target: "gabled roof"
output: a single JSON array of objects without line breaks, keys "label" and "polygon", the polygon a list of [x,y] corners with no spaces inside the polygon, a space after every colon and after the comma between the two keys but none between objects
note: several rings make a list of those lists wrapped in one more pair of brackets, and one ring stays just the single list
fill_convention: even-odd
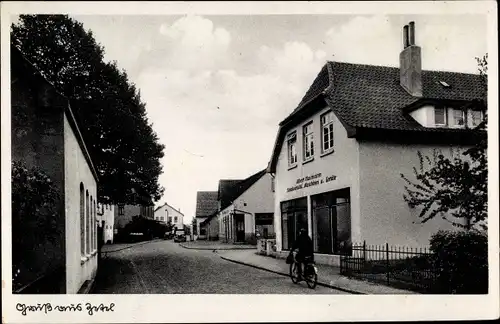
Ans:
[{"label": "gabled roof", "polygon": [[218,204],[217,199],[218,191],[198,191],[197,194],[196,208],[196,212],[195,217],[208,217],[218,210]]},{"label": "gabled roof", "polygon": [[165,206],[168,206],[169,207],[180,214],[184,216],[184,214],[177,209],[173,207],[166,202],[164,204],[157,207],[154,211],[155,212],[161,208]]},{"label": "gabled roof", "polygon": [[[471,102],[482,98],[484,88],[480,75],[451,72],[435,71],[422,71],[422,77],[423,97],[415,97],[409,94],[400,84],[400,69],[395,67],[379,66],[338,62],[327,62],[323,67],[297,107],[290,115],[281,122],[272,157],[269,167],[269,171],[274,172],[275,164],[286,132],[302,121],[328,105],[346,129],[349,137],[360,138],[363,133],[372,135],[376,132],[381,131],[386,134],[396,132],[412,132],[436,134],[440,136],[444,133],[453,136],[469,134],[470,130],[463,129],[429,128],[422,126],[409,115],[406,107],[417,105],[419,101],[426,100],[445,102],[453,102],[459,105],[466,105]],[[445,81],[450,87],[444,87],[439,81]]]},{"label": "gabled roof", "polygon": [[230,205],[231,205],[234,200],[240,196],[247,190],[256,182],[266,173],[266,169],[265,169],[258,172],[243,180],[220,180],[219,182],[218,199],[221,203],[221,211]]}]

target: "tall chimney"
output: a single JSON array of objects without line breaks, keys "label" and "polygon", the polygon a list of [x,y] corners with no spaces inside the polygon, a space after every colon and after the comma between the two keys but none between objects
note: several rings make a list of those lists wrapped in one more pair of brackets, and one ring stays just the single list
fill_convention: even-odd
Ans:
[{"label": "tall chimney", "polygon": [[408,25],[405,25],[403,29],[403,48],[405,48],[409,46],[409,34]]},{"label": "tall chimney", "polygon": [[422,97],[422,85],[421,52],[421,48],[415,45],[415,26],[414,22],[410,22],[409,25],[403,27],[403,50],[400,54],[400,84],[411,96]]}]

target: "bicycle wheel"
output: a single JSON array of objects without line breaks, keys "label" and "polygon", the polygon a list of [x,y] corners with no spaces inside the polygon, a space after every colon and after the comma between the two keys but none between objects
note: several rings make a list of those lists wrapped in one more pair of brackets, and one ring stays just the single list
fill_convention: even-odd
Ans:
[{"label": "bicycle wheel", "polygon": [[309,266],[308,273],[305,277],[306,280],[305,280],[309,288],[313,289],[316,287],[317,283],[317,274],[316,270],[313,266]]},{"label": "bicycle wheel", "polygon": [[295,263],[290,264],[290,276],[293,283],[296,284],[298,283],[297,266],[298,265],[294,262]]}]

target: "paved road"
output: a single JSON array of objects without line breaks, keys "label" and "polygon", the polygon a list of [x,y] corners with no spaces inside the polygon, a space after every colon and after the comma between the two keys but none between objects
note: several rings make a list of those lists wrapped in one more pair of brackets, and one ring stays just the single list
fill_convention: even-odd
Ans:
[{"label": "paved road", "polygon": [[339,291],[319,286],[314,290],[308,288],[304,282],[297,285],[293,284],[289,278],[261,270],[223,260],[215,253],[211,251],[186,249],[171,241],[160,241],[137,246],[117,252],[109,253],[99,264],[100,272],[96,279],[96,286],[94,293],[101,294],[203,294],[346,294]]}]

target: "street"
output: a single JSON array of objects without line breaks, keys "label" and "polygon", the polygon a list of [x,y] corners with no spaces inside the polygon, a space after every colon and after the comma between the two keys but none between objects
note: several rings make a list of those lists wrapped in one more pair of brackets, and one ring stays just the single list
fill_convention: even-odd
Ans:
[{"label": "street", "polygon": [[208,250],[200,250],[186,249],[171,241],[157,241],[110,253],[102,259],[99,265],[99,273],[96,279],[95,294],[239,294],[346,294],[343,292],[320,286],[313,290],[308,288],[304,282],[296,285],[291,282],[290,278],[269,272],[226,261],[220,258],[218,254]]}]

